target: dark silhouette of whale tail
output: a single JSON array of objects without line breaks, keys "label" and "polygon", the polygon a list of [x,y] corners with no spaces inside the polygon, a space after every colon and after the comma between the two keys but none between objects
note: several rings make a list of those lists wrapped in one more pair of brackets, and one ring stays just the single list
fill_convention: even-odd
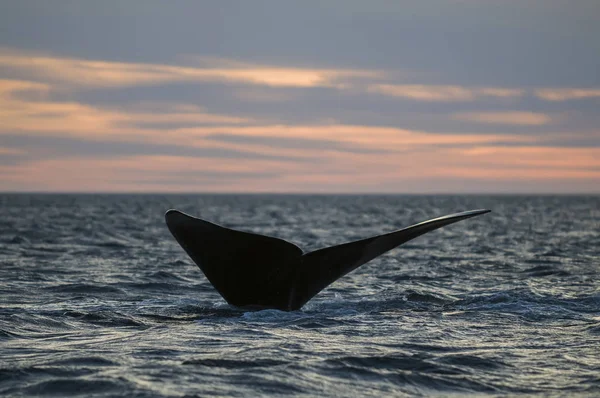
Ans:
[{"label": "dark silhouette of whale tail", "polygon": [[282,239],[226,228],[185,214],[176,210],[169,210],[165,215],[167,226],[177,241],[202,271],[211,283],[229,304],[242,307],[271,308],[289,311],[299,309],[314,296],[333,282],[362,265],[382,254],[425,233],[453,223],[489,212],[489,210],[475,210],[450,215],[422,222],[403,229],[365,239],[304,253],[299,247]]}]

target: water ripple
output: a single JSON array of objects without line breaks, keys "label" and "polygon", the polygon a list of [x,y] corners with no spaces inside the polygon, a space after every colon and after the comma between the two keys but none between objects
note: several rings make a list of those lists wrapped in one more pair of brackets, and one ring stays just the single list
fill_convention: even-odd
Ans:
[{"label": "water ripple", "polygon": [[[467,196],[179,195],[0,195],[0,280],[0,396],[260,396],[264,395],[357,396],[541,395],[546,396],[596,395],[600,393],[598,338],[600,334],[600,249],[600,198],[596,196]],[[493,213],[427,234],[363,266],[330,286],[299,311],[255,310],[228,306],[174,240],[164,226],[163,211],[174,207],[224,225],[287,239],[308,250],[370,236],[440,215],[473,208],[491,208]]]}]

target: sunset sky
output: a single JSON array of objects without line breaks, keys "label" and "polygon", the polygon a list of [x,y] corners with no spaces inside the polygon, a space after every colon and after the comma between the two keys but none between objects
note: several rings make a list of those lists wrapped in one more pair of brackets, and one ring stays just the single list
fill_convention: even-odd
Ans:
[{"label": "sunset sky", "polygon": [[278,192],[403,193],[600,193],[600,2],[596,0],[557,0],[299,1],[101,1],[19,0],[0,3],[0,191],[100,192]]}]

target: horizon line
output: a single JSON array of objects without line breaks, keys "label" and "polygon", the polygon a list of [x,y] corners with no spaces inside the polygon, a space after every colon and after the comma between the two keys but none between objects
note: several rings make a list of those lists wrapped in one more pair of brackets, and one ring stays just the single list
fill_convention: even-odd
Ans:
[{"label": "horizon line", "polygon": [[213,195],[217,196],[238,195],[258,196],[262,195],[285,196],[395,196],[600,196],[600,191],[582,192],[334,192],[312,192],[308,191],[304,192],[287,192],[275,191],[253,192],[217,191],[182,191],[178,192],[142,191],[0,191],[0,195],[110,195],[165,195],[169,196],[182,195]]}]

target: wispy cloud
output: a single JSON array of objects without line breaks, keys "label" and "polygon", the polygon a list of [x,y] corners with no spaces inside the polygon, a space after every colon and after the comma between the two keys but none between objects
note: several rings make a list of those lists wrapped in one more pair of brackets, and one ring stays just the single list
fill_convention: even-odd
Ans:
[{"label": "wispy cloud", "polygon": [[453,102],[472,101],[478,98],[485,97],[508,98],[517,98],[523,96],[525,91],[520,89],[493,87],[468,87],[452,85],[429,85],[407,84],[402,85],[386,84],[375,84],[368,87],[368,91],[385,95],[418,101],[433,102]]},{"label": "wispy cloud", "polygon": [[[252,119],[235,116],[210,113],[205,108],[191,104],[156,102],[147,102],[117,107],[99,107],[73,101],[50,100],[47,95],[53,90],[49,85],[30,81],[2,79],[0,83],[0,134],[21,131],[35,132],[36,134],[55,133],[69,134],[94,139],[94,133],[101,137],[120,135],[142,134],[138,129],[151,129],[158,130],[169,124],[191,126],[217,125],[221,126],[253,123]],[[27,98],[22,97],[27,93]]]},{"label": "wispy cloud", "polygon": [[81,88],[85,87],[98,88],[139,86],[183,82],[229,82],[276,87],[334,87],[343,84],[344,79],[361,78],[373,78],[379,76],[381,72],[352,69],[328,69],[283,67],[232,62],[212,58],[208,58],[201,67],[160,64],[153,64],[116,62],[52,56],[5,49],[0,52],[0,67],[16,73],[27,73],[33,76]]},{"label": "wispy cloud", "polygon": [[285,129],[282,129],[282,135],[278,136],[252,135],[227,134],[221,133],[205,135],[205,139],[212,140],[219,142],[233,143],[254,146],[265,146],[309,150],[314,153],[316,152],[331,151],[369,154],[384,153],[389,153],[391,150],[384,148],[370,148],[363,145],[354,144],[338,140],[326,139],[316,139],[295,137],[291,137],[284,134]]},{"label": "wispy cloud", "polygon": [[547,101],[560,101],[577,100],[595,98],[600,98],[600,89],[572,88],[544,88],[535,90],[535,95],[540,98]]},{"label": "wispy cloud", "polygon": [[290,162],[264,158],[219,162],[212,158],[194,158],[172,155],[140,155],[105,158],[86,156],[75,158],[36,159],[24,164],[0,167],[0,175],[5,187],[20,187],[23,181],[38,189],[93,191],[201,191],[254,192],[283,191],[287,192],[324,191],[354,192],[359,191],[390,191],[420,192],[424,190],[438,192],[456,189],[456,184],[467,184],[471,181],[485,181],[503,191],[519,181],[533,182],[571,180],[586,184],[600,178],[600,148],[550,148],[528,147],[501,148],[490,145],[472,148],[458,148],[428,147],[400,154],[378,154],[374,155],[333,152],[322,162]]},{"label": "wispy cloud", "polygon": [[507,148],[490,146],[466,149],[463,152],[462,160],[458,160],[445,171],[452,175],[462,175],[475,178],[510,179],[518,180],[523,179],[595,179],[600,178],[600,148],[571,148],[549,147],[523,147]]},{"label": "wispy cloud", "polygon": [[[113,140],[170,145],[173,141],[186,143],[191,146],[241,148],[250,145],[263,145],[262,151],[273,151],[268,147],[277,144],[281,151],[284,146],[305,149],[309,146],[333,149],[335,143],[337,150],[361,152],[401,151],[420,145],[443,145],[474,144],[507,140],[522,142],[531,138],[518,136],[434,133],[390,127],[331,124],[301,125],[275,124],[255,119],[211,113],[196,105],[176,103],[147,102],[116,107],[101,107],[73,101],[20,99],[19,89],[46,91],[48,86],[33,82],[0,80],[0,94],[2,122],[0,126],[0,134],[13,134],[17,131],[26,132],[31,135],[68,136],[90,141]],[[220,136],[220,142],[214,139]]]},{"label": "wispy cloud", "polygon": [[[281,66],[243,62],[231,59],[210,57],[183,57],[189,65],[121,62],[57,56],[38,52],[32,52],[0,47],[0,70],[21,77],[12,81],[12,89],[19,90],[32,89],[38,91],[60,88],[61,89],[120,88],[139,86],[150,86],[188,82],[204,83],[211,82],[231,83],[270,88],[304,88],[325,87],[362,92],[363,88],[368,92],[423,102],[460,102],[473,101],[484,98],[515,99],[530,94],[547,101],[561,101],[596,98],[600,97],[600,89],[590,88],[540,88],[529,90],[523,88],[478,86],[383,83],[399,72],[395,71],[343,68],[311,68]],[[234,93],[238,98],[254,101],[276,101],[290,95],[274,91],[255,91],[238,88]]]},{"label": "wispy cloud", "polygon": [[521,98],[527,95],[532,95],[542,100],[555,102],[559,101],[578,100],[600,98],[600,89],[590,88],[544,88],[530,89],[495,87],[473,87],[457,85],[437,85],[415,84],[372,84],[367,86],[367,91],[384,95],[417,101],[428,102],[462,102],[473,101],[486,98],[507,99],[514,99]]},{"label": "wispy cloud", "polygon": [[31,81],[24,80],[10,79],[0,79],[0,98],[4,99],[7,98],[14,97],[18,93],[22,93],[33,92],[39,94],[46,94],[51,88],[49,84]]},{"label": "wispy cloud", "polygon": [[553,120],[551,116],[543,113],[523,112],[514,111],[512,112],[471,112],[457,113],[451,116],[457,120],[472,122],[490,124],[518,125],[529,126],[538,126],[550,124]]}]

